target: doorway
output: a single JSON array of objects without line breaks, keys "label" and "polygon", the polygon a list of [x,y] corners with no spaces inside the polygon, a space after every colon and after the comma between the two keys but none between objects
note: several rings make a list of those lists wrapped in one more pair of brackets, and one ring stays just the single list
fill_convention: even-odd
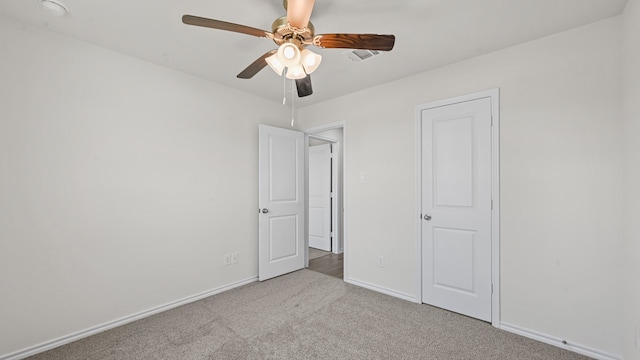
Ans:
[{"label": "doorway", "polygon": [[344,162],[344,124],[338,123],[319,127],[305,131],[308,137],[308,209],[307,213],[308,225],[308,269],[344,279],[344,254],[345,250],[344,223],[344,198],[343,194]]},{"label": "doorway", "polygon": [[487,91],[418,106],[416,110],[418,175],[417,190],[417,205],[420,216],[417,227],[420,270],[418,286],[421,302],[489,322],[497,325],[499,321],[499,155],[498,89]]},{"label": "doorway", "polygon": [[[346,246],[345,208],[346,200],[343,190],[346,147],[346,126],[341,122],[307,130],[307,133],[259,124],[258,209],[259,224],[258,239],[259,247],[258,277],[261,281],[304,268],[309,266],[309,210],[307,205],[309,201],[308,153],[309,135],[331,143],[335,150],[335,162],[333,177],[336,184],[333,188],[332,197],[336,200],[332,205],[332,232],[330,257],[322,260],[331,260],[331,275],[344,279],[347,275]],[[329,130],[335,130],[331,138],[322,135],[330,135]],[[334,268],[339,265],[340,271]]]}]

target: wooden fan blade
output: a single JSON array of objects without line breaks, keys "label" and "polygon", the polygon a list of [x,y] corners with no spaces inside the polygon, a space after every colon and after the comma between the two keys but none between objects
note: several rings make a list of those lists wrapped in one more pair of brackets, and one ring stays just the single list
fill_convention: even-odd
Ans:
[{"label": "wooden fan blade", "polygon": [[265,67],[267,66],[266,58],[267,58],[277,52],[277,50],[271,50],[266,53],[260,57],[251,64],[240,73],[237,76],[237,78],[246,79],[250,79]]},{"label": "wooden fan blade", "polygon": [[205,27],[250,35],[258,37],[267,37],[273,33],[266,31],[255,28],[228,22],[217,20],[199,17],[190,15],[183,15],[182,20],[184,24]]},{"label": "wooden fan blade", "polygon": [[357,49],[374,50],[389,51],[393,49],[395,42],[395,35],[361,34],[323,34],[321,35],[317,35],[313,40],[313,44],[322,48],[340,48]]},{"label": "wooden fan blade", "polygon": [[307,27],[311,16],[312,11],[314,6],[315,0],[287,0],[287,20],[291,25],[300,29]]},{"label": "wooden fan blade", "polygon": [[307,75],[305,78],[301,79],[295,79],[298,96],[299,97],[303,97],[311,95],[313,93],[310,75]]}]

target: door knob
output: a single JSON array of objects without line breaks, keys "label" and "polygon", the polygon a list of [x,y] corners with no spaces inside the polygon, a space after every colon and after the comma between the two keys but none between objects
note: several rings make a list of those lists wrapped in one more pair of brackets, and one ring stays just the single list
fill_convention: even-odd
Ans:
[{"label": "door knob", "polygon": [[432,216],[428,214],[425,214],[424,216],[424,220],[429,221],[432,219]]},{"label": "door knob", "polygon": [[262,212],[263,214],[267,214],[269,211],[268,209],[264,208],[263,207]]}]

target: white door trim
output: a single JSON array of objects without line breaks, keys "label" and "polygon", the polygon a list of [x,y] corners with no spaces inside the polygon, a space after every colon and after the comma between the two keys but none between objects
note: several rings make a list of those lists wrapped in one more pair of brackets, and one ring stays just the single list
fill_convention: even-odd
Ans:
[{"label": "white door trim", "polygon": [[[342,174],[343,190],[342,194],[337,193],[336,196],[342,196],[343,216],[340,220],[342,227],[342,246],[344,255],[343,264],[343,280],[348,279],[348,235],[348,220],[348,193],[346,185],[347,167],[347,126],[346,121],[335,122],[317,126],[303,130],[307,139],[314,134],[330,130],[342,128],[343,132],[343,138],[340,144],[342,152]],[[308,141],[305,148],[308,149]],[[306,155],[308,158],[308,150],[306,151]],[[308,260],[305,265],[308,267]],[[308,219],[308,214],[306,216]]]},{"label": "white door trim", "polygon": [[452,98],[435,101],[417,106],[415,111],[416,131],[416,157],[415,170],[417,175],[416,180],[416,236],[417,276],[416,291],[418,303],[422,303],[422,267],[422,246],[421,207],[422,191],[421,187],[422,181],[421,167],[422,161],[422,137],[421,112],[425,110],[483,98],[491,98],[492,128],[492,200],[493,204],[492,213],[491,237],[492,249],[492,284],[493,288],[492,299],[492,311],[491,322],[494,327],[499,327],[500,323],[500,199],[500,187],[499,182],[500,178],[499,159],[499,88],[488,90]]},{"label": "white door trim", "polygon": [[[333,192],[332,199],[332,227],[333,231],[332,240],[332,252],[335,254],[339,254],[343,252],[343,243],[342,238],[343,234],[339,231],[339,227],[342,220],[338,217],[339,211],[338,206],[340,205],[338,201],[342,195],[341,189],[338,185],[338,170],[339,164],[342,164],[342,159],[337,159],[337,154],[342,154],[342,142],[336,142],[332,144],[332,170],[331,179]],[[344,189],[344,182],[343,187]]]},{"label": "white door trim", "polygon": [[309,138],[320,140],[330,143],[334,144],[338,142],[339,141],[328,137],[327,137],[311,134],[307,134]]}]

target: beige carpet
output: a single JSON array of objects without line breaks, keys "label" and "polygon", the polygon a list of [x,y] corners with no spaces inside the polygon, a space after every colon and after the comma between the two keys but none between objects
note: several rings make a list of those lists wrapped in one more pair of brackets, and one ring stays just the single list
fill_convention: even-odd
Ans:
[{"label": "beige carpet", "polygon": [[303,270],[264,282],[251,284],[84,339],[30,358],[51,360],[120,359],[402,359],[531,359],[542,360],[587,359],[576,354],[495,329],[489,324],[425,305],[419,305],[350,285],[338,279],[307,270]]}]

